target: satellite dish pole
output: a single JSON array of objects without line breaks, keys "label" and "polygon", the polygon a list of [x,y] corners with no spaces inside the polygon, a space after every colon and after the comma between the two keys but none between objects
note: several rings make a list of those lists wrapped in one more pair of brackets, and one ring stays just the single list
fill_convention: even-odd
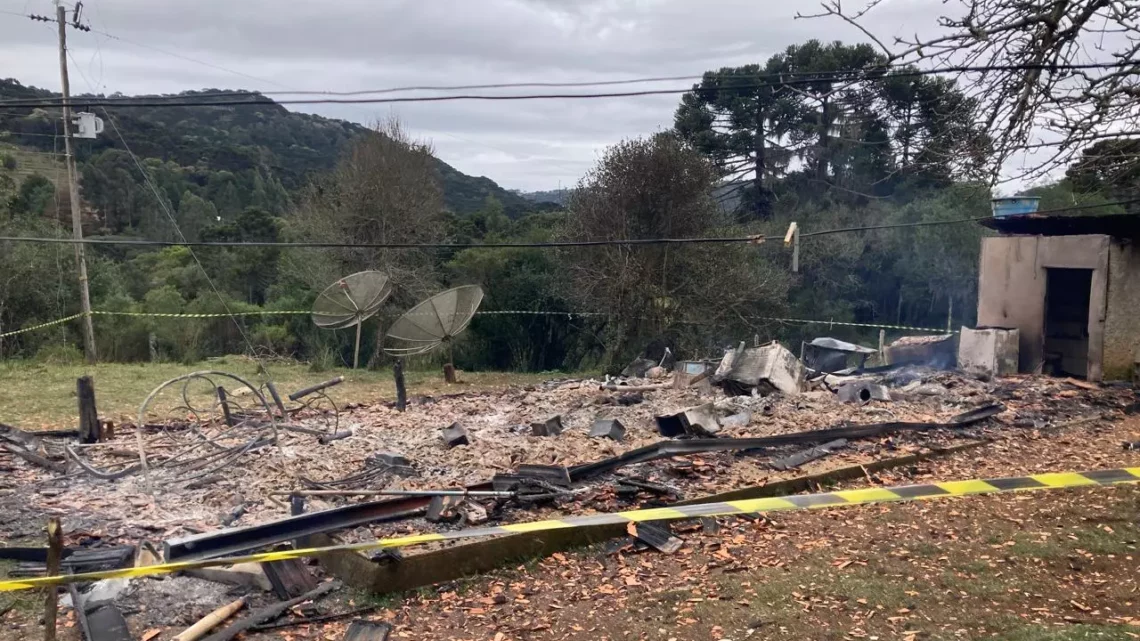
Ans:
[{"label": "satellite dish pole", "polygon": [[356,330],[354,348],[353,369],[358,369],[362,327],[363,322],[378,312],[383,303],[391,293],[392,289],[387,275],[377,271],[365,271],[350,275],[330,285],[319,294],[313,306],[312,315],[314,323],[319,327],[326,329],[344,329],[355,326]]},{"label": "satellite dish pole", "polygon": [[[406,312],[391,326],[386,337],[389,343],[385,350],[387,354],[399,358],[404,356],[425,354],[446,343],[449,349],[449,359],[453,361],[454,349],[454,338],[464,331],[476,312],[484,296],[482,289],[474,285],[467,285],[444,291],[420,303]],[[444,365],[445,380],[450,383],[456,382],[453,362]]]}]

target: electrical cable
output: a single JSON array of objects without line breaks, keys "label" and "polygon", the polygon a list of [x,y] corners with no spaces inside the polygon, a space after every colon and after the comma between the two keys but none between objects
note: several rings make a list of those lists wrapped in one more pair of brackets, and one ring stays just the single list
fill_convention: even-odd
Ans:
[{"label": "electrical cable", "polygon": [[[109,106],[127,108],[215,106],[220,107],[254,105],[351,104],[380,104],[453,101],[462,100],[505,101],[555,99],[587,99],[633,97],[690,93],[695,89],[689,88],[653,89],[618,92],[530,94],[459,94],[436,96],[417,96],[382,98],[325,98],[272,100],[264,93],[241,92],[237,95],[248,99],[234,100],[221,93],[215,95],[226,99],[214,100],[201,98],[210,94],[162,97],[72,97],[70,102],[91,106]],[[893,74],[893,78],[922,76],[953,73],[979,73],[1021,71],[1052,71],[1135,67],[1140,61],[1126,61],[1062,65],[1022,64],[1018,65],[957,66],[928,69],[901,70]],[[875,80],[879,78],[869,76],[857,77],[866,70],[855,70],[851,72],[822,72],[811,77],[789,78],[787,73],[775,81],[725,86],[726,90],[809,84],[841,80]],[[49,108],[62,106],[61,99],[15,99],[0,102],[0,107]],[[849,74],[853,77],[819,77],[826,73]]]},{"label": "electrical cable", "polygon": [[[215,241],[180,242],[137,239],[51,238],[14,236],[0,236],[0,242],[20,242],[107,245],[145,246],[228,247],[314,248],[409,249],[442,249],[451,250],[474,249],[531,248],[536,249],[617,246],[751,243],[763,244],[767,239],[781,239],[782,235],[757,234],[748,236],[684,238],[620,239],[581,241],[562,241],[519,243],[361,243],[305,242]],[[989,219],[991,215],[942,221],[927,221],[841,228],[801,233],[801,238],[841,233],[974,222]],[[1113,206],[1123,206],[1140,203],[1140,198],[1127,200],[1090,204],[1033,212],[1037,215],[1042,215]]]},{"label": "electrical cable", "polygon": [[195,247],[246,247],[309,248],[417,249],[543,248],[694,244],[762,243],[768,238],[763,235],[730,237],[633,239],[584,241],[560,241],[529,243],[346,243],[330,242],[275,242],[253,241],[161,241],[137,239],[108,239],[86,238],[79,240],[71,238],[45,238],[0,236],[0,242],[28,242],[103,245],[149,246],[166,247],[176,246]]}]

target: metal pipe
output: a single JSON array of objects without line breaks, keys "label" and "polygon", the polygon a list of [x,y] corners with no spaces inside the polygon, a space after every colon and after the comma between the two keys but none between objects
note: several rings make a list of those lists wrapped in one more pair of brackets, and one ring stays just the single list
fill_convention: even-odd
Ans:
[{"label": "metal pipe", "polygon": [[517,496],[517,492],[503,491],[449,490],[297,490],[290,492],[273,492],[268,495],[285,497],[292,496],[414,496],[419,497],[448,496],[492,497],[497,498],[511,498]]},{"label": "metal pipe", "polygon": [[288,398],[292,401],[297,401],[301,398],[308,395],[328,388],[340,384],[345,380],[343,376],[339,376],[329,380],[309,387],[290,394]]}]

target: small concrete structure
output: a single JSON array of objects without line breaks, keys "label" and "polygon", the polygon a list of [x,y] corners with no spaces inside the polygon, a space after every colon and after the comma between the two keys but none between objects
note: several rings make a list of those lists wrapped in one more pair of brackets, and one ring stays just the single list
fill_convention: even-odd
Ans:
[{"label": "small concrete structure", "polygon": [[1019,354],[1019,333],[1018,329],[994,328],[985,328],[973,329],[962,327],[960,333],[958,359],[958,367],[964,372],[989,379],[1016,374],[1018,370]]},{"label": "small concrete structure", "polygon": [[619,442],[623,440],[626,429],[618,419],[599,418],[592,425],[589,436],[593,438],[607,438]]},{"label": "small concrete structure", "polygon": [[1128,379],[1132,374],[1140,343],[1140,252],[1135,241],[1140,240],[1140,214],[1089,216],[1031,214],[988,219],[982,224],[999,231],[1004,235],[982,239],[979,280],[978,326],[1018,329],[1019,371],[1083,377],[1093,381]]}]

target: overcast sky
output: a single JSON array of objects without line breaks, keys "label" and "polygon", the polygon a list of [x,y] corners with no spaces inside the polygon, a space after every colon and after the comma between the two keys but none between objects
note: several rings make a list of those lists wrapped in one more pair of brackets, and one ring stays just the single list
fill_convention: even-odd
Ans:
[{"label": "overcast sky", "polygon": [[[858,31],[835,19],[795,20],[796,11],[812,12],[818,5],[809,0],[197,0],[190,2],[145,0],[84,0],[84,16],[94,29],[119,37],[71,31],[68,37],[74,59],[72,92],[162,93],[205,88],[344,91],[415,85],[590,81],[652,76],[697,75],[708,69],[759,62],[789,45],[809,39],[862,41]],[[608,144],[669,128],[679,95],[587,100],[417,103],[390,105],[306,105],[301,110],[367,123],[394,113],[416,134],[432,141],[440,157],[464,173],[488,176],[507,188],[534,190],[573,186]],[[60,89],[54,26],[0,12],[0,74],[51,90]],[[867,23],[879,37],[929,31],[944,5],[933,0],[886,0]],[[55,14],[50,0],[0,0],[1,12]],[[645,88],[686,88],[692,83],[672,81]],[[138,45],[163,49],[181,58]]]}]

